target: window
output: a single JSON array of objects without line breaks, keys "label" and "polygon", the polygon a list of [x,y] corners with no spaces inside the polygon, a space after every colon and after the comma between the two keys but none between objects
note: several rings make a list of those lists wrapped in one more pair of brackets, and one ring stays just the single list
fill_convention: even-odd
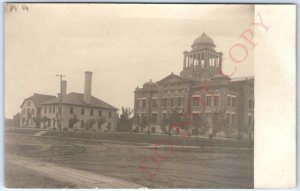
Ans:
[{"label": "window", "polygon": [[144,99],[142,103],[142,107],[145,108],[146,106],[146,99]]},{"label": "window", "polygon": [[73,114],[73,107],[70,107],[70,113]]},{"label": "window", "polygon": [[27,114],[30,114],[30,108],[27,108],[27,112],[26,110]]},{"label": "window", "polygon": [[232,114],[232,124],[236,123],[235,122],[235,114]]},{"label": "window", "polygon": [[51,113],[51,109],[52,107],[50,105],[49,109],[49,113]]},{"label": "window", "polygon": [[163,115],[162,120],[165,121],[167,120],[167,113],[163,113]]},{"label": "window", "polygon": [[214,96],[214,106],[218,106],[219,104],[219,96]]},{"label": "window", "polygon": [[211,96],[206,96],[207,102],[207,106],[211,106]]},{"label": "window", "polygon": [[152,101],[152,105],[153,107],[157,107],[158,106],[157,99],[153,99]]},{"label": "window", "polygon": [[36,114],[35,113],[35,109],[32,109],[31,112],[32,115]]},{"label": "window", "polygon": [[93,109],[90,110],[90,115],[93,116]]},{"label": "window", "polygon": [[56,109],[56,107],[53,107],[53,113],[55,113]]},{"label": "window", "polygon": [[199,106],[199,101],[200,103],[199,97],[193,97],[192,101],[193,100],[192,104],[193,102],[193,106]]},{"label": "window", "polygon": [[25,113],[25,109],[23,107],[22,112],[23,116]]},{"label": "window", "polygon": [[181,106],[182,104],[182,97],[178,97],[177,102],[177,106]]},{"label": "window", "polygon": [[108,122],[107,128],[109,132],[111,128],[111,122]]},{"label": "window", "polygon": [[143,102],[142,100],[138,100],[138,107],[141,108],[143,107],[142,103],[143,105],[142,101]]},{"label": "window", "polygon": [[27,106],[30,106],[31,105],[31,101],[29,100],[27,100]]},{"label": "window", "polygon": [[167,107],[167,98],[163,98],[162,101],[162,105],[163,107]]},{"label": "window", "polygon": [[138,114],[136,119],[138,124],[139,122],[140,124],[141,120],[140,114]]},{"label": "window", "polygon": [[236,101],[236,97],[232,97],[232,107],[235,107]]},{"label": "window", "polygon": [[156,113],[152,113],[151,118],[153,120],[150,120],[154,123],[158,122],[157,121],[157,114]]},{"label": "window", "polygon": [[47,107],[44,108],[44,112],[46,115],[47,111]]},{"label": "window", "polygon": [[99,110],[99,116],[102,116],[102,112],[103,111]]},{"label": "window", "polygon": [[236,105],[236,96],[234,95],[227,95],[227,106],[235,107]]},{"label": "window", "polygon": [[170,106],[174,106],[174,98],[170,98]]},{"label": "window", "polygon": [[109,118],[113,117],[112,116],[112,112],[109,112]]},{"label": "window", "polygon": [[81,110],[81,115],[85,115],[84,114],[85,111],[83,107]]}]

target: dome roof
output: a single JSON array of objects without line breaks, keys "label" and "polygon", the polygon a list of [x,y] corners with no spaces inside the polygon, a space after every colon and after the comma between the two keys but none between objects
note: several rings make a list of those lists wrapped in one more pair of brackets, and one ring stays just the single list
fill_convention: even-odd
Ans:
[{"label": "dome roof", "polygon": [[211,37],[207,36],[204,32],[200,37],[196,38],[193,43],[192,46],[193,49],[196,49],[200,47],[201,48],[206,47],[211,49],[215,47],[215,44]]}]

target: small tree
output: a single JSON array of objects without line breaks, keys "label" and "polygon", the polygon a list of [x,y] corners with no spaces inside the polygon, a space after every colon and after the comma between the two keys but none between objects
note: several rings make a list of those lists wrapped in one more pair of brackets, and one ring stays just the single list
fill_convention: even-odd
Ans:
[{"label": "small tree", "polygon": [[226,131],[225,132],[229,130],[229,122],[226,116],[226,114],[225,110],[223,110],[219,111],[213,112],[213,127],[212,136],[216,136],[216,134],[222,130]]},{"label": "small tree", "polygon": [[102,117],[97,120],[98,128],[100,130],[102,125],[106,122],[105,118]]},{"label": "small tree", "polygon": [[72,114],[74,115],[67,121],[69,121],[68,125],[69,123],[69,128],[73,129],[75,124],[78,122],[79,122],[79,120],[76,114]]},{"label": "small tree", "polygon": [[86,119],[85,126],[85,127],[87,131],[93,127],[93,126],[96,122],[96,120],[94,119],[88,119],[87,121]]},{"label": "small tree", "polygon": [[131,131],[133,120],[132,116],[133,112],[133,110],[129,108],[126,108],[122,107],[121,112],[120,116],[119,114],[118,117],[117,130],[122,132],[126,131],[125,132]]},{"label": "small tree", "polygon": [[190,120],[188,116],[188,113],[181,113],[175,108],[176,109],[172,109],[170,113],[168,113],[168,124],[169,122],[168,134],[171,135],[171,131],[174,127],[177,130],[181,129],[186,131],[187,133],[190,127]]}]

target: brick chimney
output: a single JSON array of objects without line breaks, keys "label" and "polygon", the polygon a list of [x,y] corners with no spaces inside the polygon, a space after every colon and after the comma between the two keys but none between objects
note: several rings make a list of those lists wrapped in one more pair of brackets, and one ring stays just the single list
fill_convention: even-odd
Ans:
[{"label": "brick chimney", "polygon": [[86,71],[85,74],[84,92],[84,102],[88,104],[91,104],[91,93],[92,77],[92,72]]}]

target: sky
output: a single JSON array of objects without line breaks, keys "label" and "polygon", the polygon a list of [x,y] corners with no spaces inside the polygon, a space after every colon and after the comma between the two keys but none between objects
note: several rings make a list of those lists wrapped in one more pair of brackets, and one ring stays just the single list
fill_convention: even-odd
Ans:
[{"label": "sky", "polygon": [[[207,5],[144,4],[27,4],[28,11],[22,10],[20,6],[17,10],[10,11],[6,6],[5,17],[5,42],[4,46],[5,52],[5,116],[10,118],[20,110],[20,106],[25,98],[29,97],[35,93],[55,95],[59,92],[59,79],[56,74],[64,74],[67,81],[67,92],[76,92],[83,93],[84,87],[84,71],[93,71],[92,88],[92,95],[118,108],[123,106],[133,108],[134,92],[135,88],[150,80],[158,81],[172,73],[179,74],[183,66],[183,52],[191,50],[191,46],[194,40],[204,32],[213,39],[216,45],[216,51],[223,52],[225,58],[229,58],[230,48],[239,42],[247,45],[248,54],[242,63],[224,62],[223,69],[224,73],[231,73],[234,67],[238,68],[232,77],[247,76],[253,75],[254,69],[253,48],[239,37],[245,30],[250,29],[249,24],[254,20],[254,5]],[[244,52],[235,48],[232,52],[238,58],[244,57]]]}]

